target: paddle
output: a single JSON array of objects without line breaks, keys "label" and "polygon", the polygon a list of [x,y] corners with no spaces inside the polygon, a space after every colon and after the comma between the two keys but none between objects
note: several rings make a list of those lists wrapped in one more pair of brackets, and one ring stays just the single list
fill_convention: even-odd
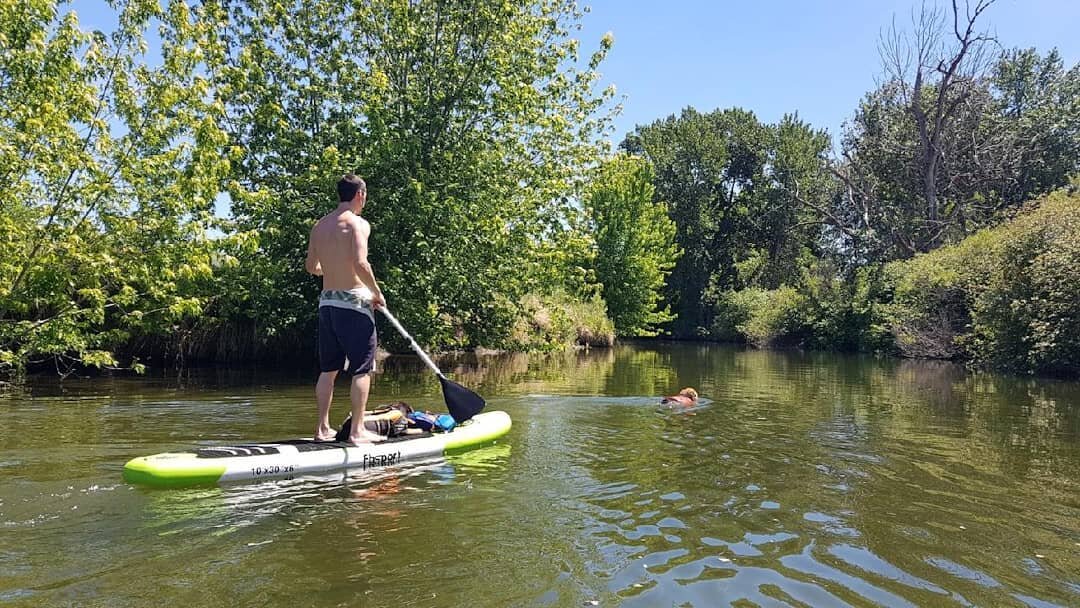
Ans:
[{"label": "paddle", "polygon": [[383,306],[379,309],[394,327],[409,343],[410,347],[421,359],[439,378],[442,388],[444,399],[449,412],[456,422],[460,424],[468,420],[481,411],[485,405],[485,400],[474,392],[448,379],[421,348],[395,317]]}]

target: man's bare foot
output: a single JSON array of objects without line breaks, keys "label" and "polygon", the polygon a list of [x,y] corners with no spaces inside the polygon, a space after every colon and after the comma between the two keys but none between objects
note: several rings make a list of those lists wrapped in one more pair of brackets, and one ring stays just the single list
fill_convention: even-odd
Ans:
[{"label": "man's bare foot", "polygon": [[314,441],[321,442],[328,442],[336,440],[336,434],[335,430],[328,428],[317,428],[317,429],[314,435]]},{"label": "man's bare foot", "polygon": [[347,442],[356,445],[371,443],[377,443],[385,441],[386,437],[382,435],[368,431],[366,429],[361,431],[359,436],[350,434]]}]

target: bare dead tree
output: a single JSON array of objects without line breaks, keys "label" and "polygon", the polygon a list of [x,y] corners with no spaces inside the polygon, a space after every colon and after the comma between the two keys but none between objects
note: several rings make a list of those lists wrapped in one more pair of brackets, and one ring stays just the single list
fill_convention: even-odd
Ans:
[{"label": "bare dead tree", "polygon": [[[901,94],[915,122],[919,144],[919,176],[926,205],[925,221],[930,225],[932,237],[923,244],[926,249],[935,247],[953,217],[942,219],[941,188],[953,178],[941,179],[940,172],[949,152],[945,139],[961,107],[988,73],[997,56],[993,51],[996,39],[987,32],[976,31],[978,18],[997,0],[965,0],[962,9],[956,0],[951,1],[951,28],[949,28],[950,15],[940,8],[923,4],[917,13],[912,15],[912,31],[900,31],[894,21],[890,30],[882,35],[879,49],[887,77],[901,88]],[[959,205],[953,205],[952,215],[962,212]]]},{"label": "bare dead tree", "polygon": [[818,177],[827,176],[828,188],[804,188],[788,179],[781,185],[806,212],[799,225],[823,225],[823,242],[848,264],[907,258],[967,236],[977,229],[1002,221],[1033,197],[1063,185],[1075,173],[1080,115],[1071,101],[1080,89],[1080,67],[1068,71],[1055,51],[1043,58],[1033,49],[1006,52],[978,25],[995,0],[952,0],[948,5],[915,7],[910,22],[883,29],[879,47],[883,69],[874,89],[863,98],[851,121],[845,124],[839,151],[821,159]]}]

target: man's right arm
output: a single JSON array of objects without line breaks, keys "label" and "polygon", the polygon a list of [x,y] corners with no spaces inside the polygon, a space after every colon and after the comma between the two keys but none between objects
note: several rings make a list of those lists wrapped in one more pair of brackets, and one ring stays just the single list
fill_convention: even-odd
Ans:
[{"label": "man's right arm", "polygon": [[323,273],[320,262],[318,258],[315,246],[314,237],[315,228],[313,227],[311,232],[309,235],[309,243],[305,265],[306,271],[313,275],[322,276]]}]

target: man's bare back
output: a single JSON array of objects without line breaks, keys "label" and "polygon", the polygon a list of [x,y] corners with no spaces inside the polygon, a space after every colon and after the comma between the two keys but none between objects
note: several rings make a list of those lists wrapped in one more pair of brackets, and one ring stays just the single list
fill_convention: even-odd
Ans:
[{"label": "man's bare back", "polygon": [[381,294],[377,287],[367,256],[370,227],[367,221],[355,214],[345,203],[319,220],[312,229],[307,264],[307,270],[313,274],[323,276],[323,290],[351,290],[366,287],[377,297],[372,300],[373,306],[383,305]]}]

